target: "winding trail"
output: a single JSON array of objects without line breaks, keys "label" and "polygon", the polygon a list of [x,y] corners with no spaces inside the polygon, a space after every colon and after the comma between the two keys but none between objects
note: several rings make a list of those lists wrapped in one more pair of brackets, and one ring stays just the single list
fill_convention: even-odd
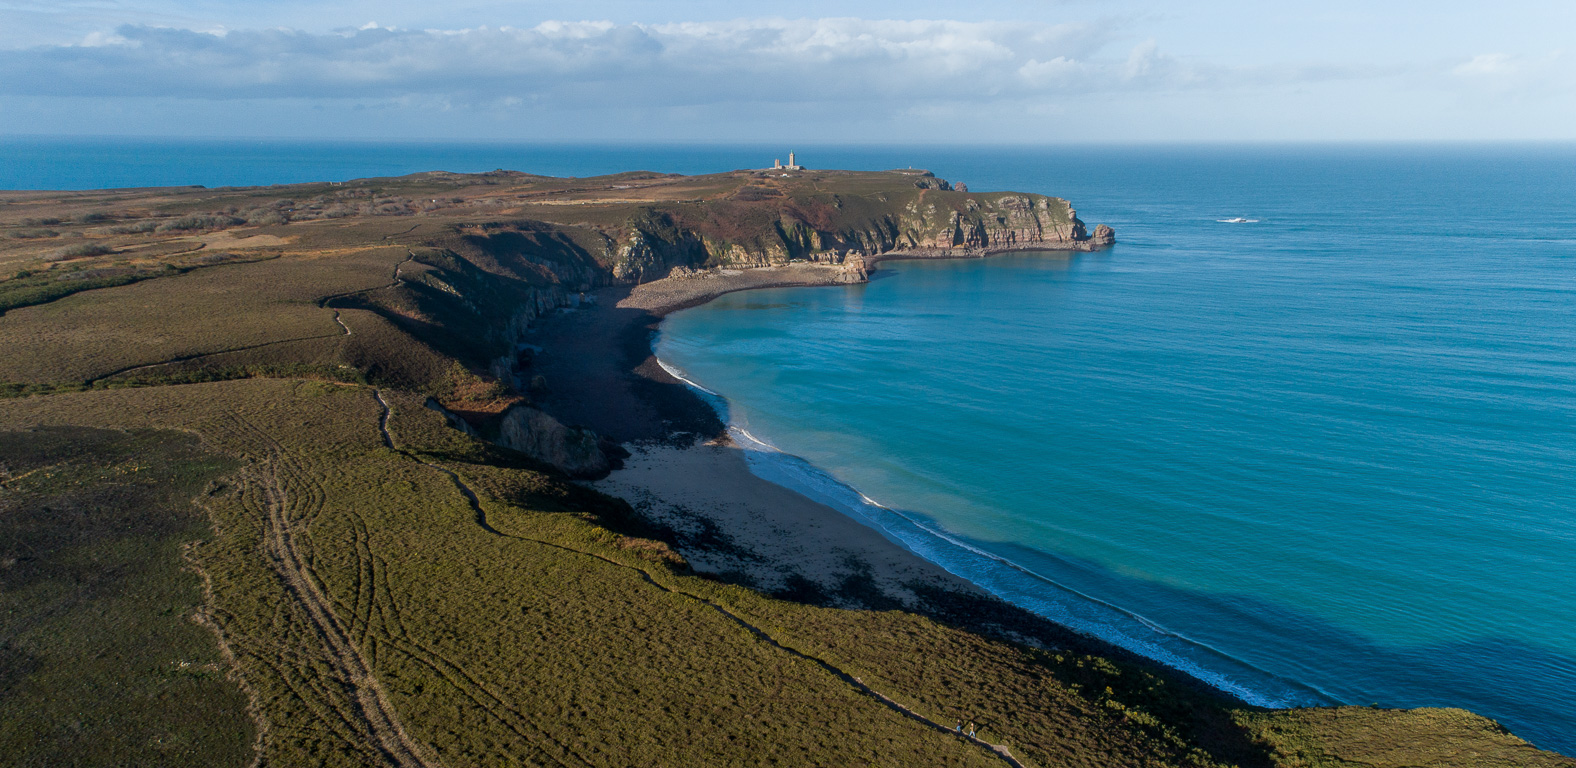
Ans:
[{"label": "winding trail", "polygon": [[330,302],[343,298],[400,286],[404,284],[404,279],[401,273],[404,266],[416,259],[413,249],[406,248],[408,256],[394,266],[390,283],[382,285],[334,294],[317,299],[317,305],[321,308],[327,308],[332,309]]},{"label": "winding trail", "polygon": [[413,250],[407,248],[408,257],[394,266],[391,283],[323,297],[317,301],[318,307],[333,311],[332,320],[342,329],[342,333],[335,333],[274,340],[257,344],[208,352],[203,352],[173,357],[161,361],[127,367],[99,375],[84,381],[84,385],[91,385],[124,374],[220,355],[253,350],[281,344],[319,339],[353,335],[353,331],[343,320],[339,310],[329,306],[330,302],[342,298],[403,285],[405,281],[402,275],[402,268],[416,258]]},{"label": "winding trail", "polygon": [[756,638],[789,655],[811,663],[891,710],[919,724],[974,744],[1014,768],[1029,768],[1011,754],[1007,746],[993,743],[948,727],[902,704],[828,661],[784,644],[765,630],[708,598],[668,586],[655,579],[649,571],[591,552],[540,539],[504,533],[491,526],[478,496],[455,471],[427,461],[397,446],[388,429],[394,411],[379,389],[373,389],[373,395],[381,407],[379,427],[384,445],[414,461],[446,475],[469,503],[479,527],[494,535],[530,542],[583,556],[594,558],[619,568],[634,572],[650,585],[668,593],[688,598],[709,607],[729,621],[753,634]]},{"label": "winding trail", "polygon": [[148,369],[220,355],[253,350],[283,344],[348,335],[349,328],[344,328],[345,334],[335,333],[276,340],[240,347],[178,356],[152,363],[135,365],[106,373],[83,381],[84,385],[92,385],[113,377],[137,371]]}]

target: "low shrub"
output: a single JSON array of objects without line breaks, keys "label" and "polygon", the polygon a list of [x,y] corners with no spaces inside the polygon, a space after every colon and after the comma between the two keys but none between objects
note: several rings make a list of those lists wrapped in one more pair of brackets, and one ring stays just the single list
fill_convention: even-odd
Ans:
[{"label": "low shrub", "polygon": [[150,220],[145,220],[126,225],[112,227],[109,231],[113,234],[121,235],[136,234],[140,234],[152,232],[157,228],[158,223]]},{"label": "low shrub", "polygon": [[272,226],[285,224],[289,221],[284,215],[276,211],[268,210],[259,210],[249,215],[245,223],[254,226]]},{"label": "low shrub", "polygon": [[187,231],[209,229],[220,229],[247,223],[246,220],[227,215],[187,215],[158,225],[155,231]]},{"label": "low shrub", "polygon": [[114,252],[112,248],[99,243],[80,243],[59,249],[48,258],[53,261],[58,260],[104,255]]},{"label": "low shrub", "polygon": [[18,229],[9,233],[10,237],[16,239],[40,239],[57,237],[59,232],[49,229]]}]

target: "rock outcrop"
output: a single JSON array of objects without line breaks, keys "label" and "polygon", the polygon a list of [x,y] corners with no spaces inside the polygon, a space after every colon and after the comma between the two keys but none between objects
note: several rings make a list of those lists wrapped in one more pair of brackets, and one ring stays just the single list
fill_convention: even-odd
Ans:
[{"label": "rock outcrop", "polygon": [[526,405],[518,405],[509,409],[502,418],[495,443],[520,452],[576,478],[594,478],[604,476],[612,467],[612,462],[601,446],[601,438],[594,432],[588,429],[566,426],[545,412]]},{"label": "rock outcrop", "polygon": [[848,256],[843,259],[835,282],[852,284],[866,282],[869,278],[869,268],[864,257],[857,255]]}]

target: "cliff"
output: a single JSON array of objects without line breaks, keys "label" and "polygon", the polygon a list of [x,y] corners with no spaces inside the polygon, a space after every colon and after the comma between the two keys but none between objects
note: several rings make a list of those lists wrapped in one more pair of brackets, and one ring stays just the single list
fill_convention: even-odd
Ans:
[{"label": "cliff", "polygon": [[609,256],[614,280],[640,283],[667,276],[675,268],[750,268],[785,264],[800,260],[838,265],[854,257],[868,266],[892,257],[974,257],[1012,250],[1094,250],[1114,244],[1114,230],[1102,224],[1091,235],[1067,200],[1028,193],[967,193],[928,175],[915,183],[852,193],[784,185],[769,187],[756,180],[723,198],[684,205],[655,207],[606,232],[610,242],[617,243]]}]

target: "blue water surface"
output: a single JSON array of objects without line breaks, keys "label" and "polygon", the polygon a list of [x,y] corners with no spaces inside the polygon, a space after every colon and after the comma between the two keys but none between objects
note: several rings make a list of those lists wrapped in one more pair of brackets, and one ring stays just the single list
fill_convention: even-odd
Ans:
[{"label": "blue water surface", "polygon": [[[658,352],[672,367],[724,397],[740,436],[777,447],[751,454],[757,472],[838,505],[927,557],[1030,609],[1140,651],[1261,704],[1324,703],[1461,706],[1495,718],[1542,747],[1576,753],[1576,393],[1576,152],[1569,146],[1345,147],[798,147],[801,161],[824,168],[926,167],[976,190],[1038,191],[1070,198],[1087,222],[1115,225],[1121,242],[1102,254],[1020,254],[967,262],[885,263],[869,285],[735,293],[666,321]],[[581,177],[636,168],[696,174],[769,164],[789,147],[627,146],[0,138],[0,189],[263,184],[496,168]]]},{"label": "blue water surface", "polygon": [[[735,425],[888,508],[842,504],[908,545],[1013,601],[1186,670],[1259,704],[1339,703],[1469,707],[1544,747],[1576,752],[1576,331],[1576,153],[1565,148],[1196,148],[958,153],[930,164],[978,189],[1017,189],[1067,195],[1088,221],[1115,225],[1121,243],[1103,254],[1011,255],[984,261],[887,263],[868,286],[761,291],[727,296],[666,321],[658,353],[687,376],[727,398]],[[836,501],[812,468],[781,458],[763,473]]]}]

